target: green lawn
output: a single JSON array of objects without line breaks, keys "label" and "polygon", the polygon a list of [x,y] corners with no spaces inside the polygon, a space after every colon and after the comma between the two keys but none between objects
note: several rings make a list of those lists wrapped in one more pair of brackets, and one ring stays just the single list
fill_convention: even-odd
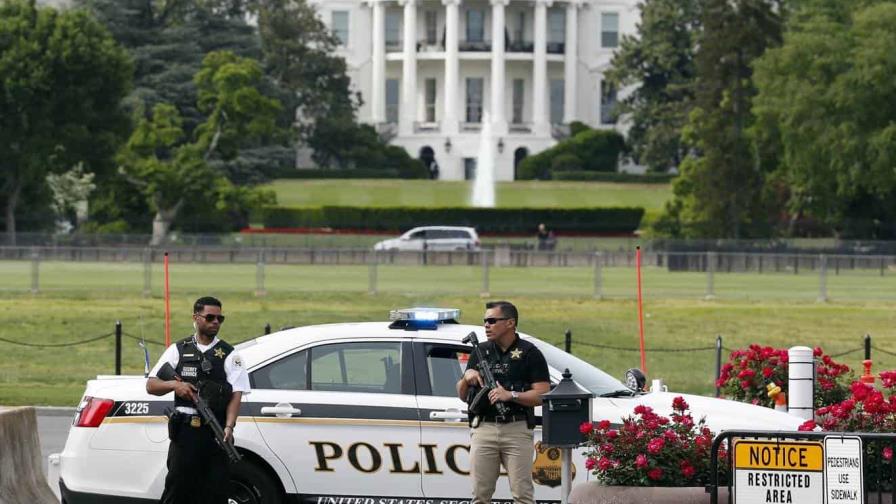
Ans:
[{"label": "green lawn", "polygon": [[[331,205],[387,207],[392,206],[424,206],[443,207],[468,205],[472,189],[472,182],[458,181],[403,180],[391,179],[363,180],[294,180],[276,180],[267,187],[276,190],[278,204],[288,206],[310,206]],[[497,207],[569,208],[586,207],[642,207],[649,211],[659,211],[671,197],[671,184],[626,184],[590,182],[532,181],[498,182],[496,190]]]},{"label": "green lawn", "polygon": [[[722,335],[726,349],[757,343],[777,346],[820,345],[831,354],[853,351],[839,360],[860,369],[862,336],[870,332],[876,347],[892,351],[896,325],[896,275],[843,275],[827,279],[832,302],[816,304],[817,278],[811,274],[715,275],[715,300],[704,300],[705,278],[702,274],[672,273],[655,268],[644,271],[646,341],[648,348],[688,350],[647,352],[649,377],[661,377],[675,390],[705,394],[712,393],[715,336]],[[221,297],[228,319],[222,336],[235,343],[260,334],[266,322],[278,327],[345,321],[384,320],[391,308],[424,304],[462,308],[462,323],[477,323],[482,313],[482,271],[475,267],[381,267],[378,271],[378,295],[367,295],[368,271],[366,267],[324,266],[268,266],[265,285],[269,295],[256,298],[254,265],[173,265],[171,269],[173,332],[176,337],[189,333],[189,303],[206,292]],[[142,298],[142,267],[138,264],[42,263],[40,294],[29,295],[30,275],[27,262],[0,261],[0,338],[23,343],[66,343],[111,333],[115,320],[122,320],[126,335],[162,341],[164,312],[158,267],[153,274],[153,297]],[[604,270],[604,300],[593,300],[593,272],[584,268],[492,268],[489,277],[490,298],[511,298],[521,309],[521,330],[560,345],[567,327],[573,331],[573,352],[616,376],[638,364],[637,341],[638,332],[633,271],[624,267]],[[107,338],[89,344],[44,349],[0,342],[0,404],[75,405],[88,378],[114,371],[113,339]],[[126,373],[142,372],[142,354],[134,340],[126,337],[123,358]],[[875,371],[896,367],[895,357],[875,350]],[[154,360],[162,347],[152,346]]]}]

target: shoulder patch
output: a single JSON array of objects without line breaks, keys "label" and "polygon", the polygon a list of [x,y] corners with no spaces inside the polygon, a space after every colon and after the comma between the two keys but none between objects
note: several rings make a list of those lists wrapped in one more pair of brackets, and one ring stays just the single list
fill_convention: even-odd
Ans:
[{"label": "shoulder patch", "polygon": [[242,367],[242,361],[240,356],[239,355],[235,355],[233,361],[234,365],[238,367]]}]

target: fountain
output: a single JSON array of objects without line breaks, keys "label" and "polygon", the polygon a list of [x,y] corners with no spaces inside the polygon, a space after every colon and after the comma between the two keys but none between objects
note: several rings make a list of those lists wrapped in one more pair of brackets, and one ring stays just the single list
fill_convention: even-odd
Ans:
[{"label": "fountain", "polygon": [[496,155],[492,132],[492,125],[488,112],[484,112],[482,119],[482,126],[471,201],[472,206],[491,208],[495,206],[495,186],[494,175]]}]

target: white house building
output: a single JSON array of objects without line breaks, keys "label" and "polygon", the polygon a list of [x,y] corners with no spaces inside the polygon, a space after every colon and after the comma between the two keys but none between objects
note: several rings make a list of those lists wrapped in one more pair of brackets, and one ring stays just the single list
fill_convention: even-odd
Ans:
[{"label": "white house building", "polygon": [[639,13],[634,0],[319,0],[313,3],[341,42],[339,52],[346,60],[354,89],[360,92],[365,102],[359,112],[360,120],[392,133],[392,143],[403,147],[414,157],[437,161],[441,179],[461,180],[474,177],[483,113],[489,112],[497,153],[495,179],[512,181],[518,160],[554,145],[558,126],[579,120],[593,127],[616,127],[612,113],[617,92],[602,79],[622,35],[635,32]]}]

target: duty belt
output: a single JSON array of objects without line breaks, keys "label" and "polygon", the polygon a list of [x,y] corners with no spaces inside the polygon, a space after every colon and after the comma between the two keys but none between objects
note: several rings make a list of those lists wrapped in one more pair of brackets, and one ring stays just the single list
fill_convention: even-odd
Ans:
[{"label": "duty belt", "polygon": [[519,421],[526,421],[528,417],[524,414],[515,414],[511,415],[496,415],[494,416],[490,415],[481,417],[483,422],[498,423],[509,423]]}]

